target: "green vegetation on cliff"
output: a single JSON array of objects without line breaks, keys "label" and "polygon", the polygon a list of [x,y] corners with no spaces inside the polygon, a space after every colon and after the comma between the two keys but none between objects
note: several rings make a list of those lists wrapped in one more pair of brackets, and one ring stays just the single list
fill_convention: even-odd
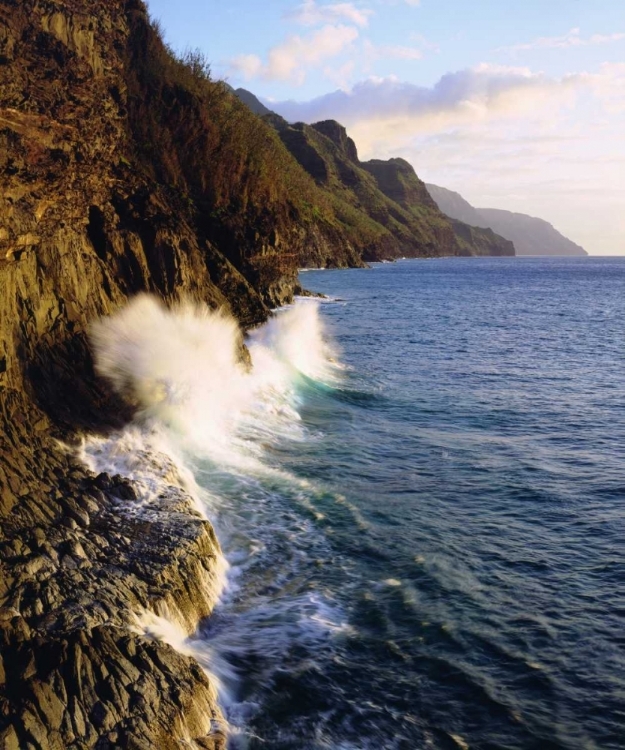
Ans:
[{"label": "green vegetation on cliff", "polygon": [[[438,245],[450,246],[455,252],[449,254],[465,255],[514,256],[514,247],[512,243],[491,231],[468,226],[459,221],[450,221],[441,212],[430,196],[425,185],[417,176],[411,164],[398,157],[387,161],[373,160],[363,163],[363,167],[373,174],[381,191],[389,198],[399,204],[412,218],[421,232],[426,232],[429,227]],[[454,237],[450,241],[449,234],[450,227]]]},{"label": "green vegetation on cliff", "polygon": [[[307,125],[303,123],[290,124],[273,113],[262,118],[275,128],[286,147],[327,196],[338,220],[352,245],[357,248],[365,261],[402,257],[424,257],[448,255],[514,255],[513,245],[493,234],[455,226],[437,207],[411,165],[402,159],[359,161],[356,146],[342,125],[332,120]],[[240,89],[236,92],[255,112],[262,113],[262,105],[250,92]],[[324,265],[332,265],[331,259],[325,259]]]}]

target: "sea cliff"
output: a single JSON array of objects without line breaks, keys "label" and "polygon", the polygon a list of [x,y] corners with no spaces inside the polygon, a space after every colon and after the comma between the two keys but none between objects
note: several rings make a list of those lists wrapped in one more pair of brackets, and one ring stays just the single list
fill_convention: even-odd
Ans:
[{"label": "sea cliff", "polygon": [[458,193],[432,184],[426,184],[427,189],[441,211],[454,220],[479,232],[490,231],[496,236],[504,237],[513,242],[518,255],[558,256],[587,256],[588,254],[583,248],[560,233],[548,222],[539,218],[520,213],[497,209],[483,208],[475,208]]},{"label": "sea cliff", "polygon": [[[183,295],[232,310],[245,327],[264,320],[269,306],[291,298],[297,264],[278,257],[281,247],[336,241],[332,228],[291,221],[291,207],[270,177],[256,175],[249,163],[252,136],[263,141],[263,125],[221,87],[170,56],[140,3],[74,2],[0,3],[0,399],[2,458],[0,465],[1,560],[0,609],[0,735],[2,748],[181,747],[186,740],[211,749],[224,743],[213,688],[199,666],[170,647],[132,632],[133,614],[143,609],[175,612],[188,633],[212,609],[211,584],[220,550],[210,524],[200,517],[172,469],[169,494],[148,519],[126,513],[137,491],[123,478],[92,474],[75,458],[81,433],[114,430],[131,417],[133,407],[119,401],[94,374],[87,334],[90,321],[121,306],[131,295],[146,290],[172,302]],[[236,134],[211,130],[207,112],[227,114],[228,106],[241,110]],[[229,151],[228,176],[200,169],[208,149]],[[254,144],[254,155],[280,147],[270,140]]]},{"label": "sea cliff", "polygon": [[[171,304],[185,297],[232,312],[245,330],[265,320],[273,306],[290,301],[297,286],[297,266],[309,261],[338,267],[363,265],[363,258],[396,257],[403,249],[384,223],[358,218],[354,208],[323,188],[284,144],[283,134],[248,109],[221,83],[212,81],[201,54],[179,59],[166,47],[140,0],[0,0],[0,746],[7,749],[136,748],[224,747],[223,723],[209,679],[192,659],[136,631],[136,612],[171,613],[188,634],[212,609],[221,551],[210,524],[199,514],[175,466],[161,465],[169,489],[147,515],[129,513],[139,490],[124,477],[93,473],[78,459],[82,437],[117,430],[133,417],[133,404],[119,398],[95,372],[88,336],[91,322],[114,311],[135,294],[146,291]],[[332,128],[318,127],[303,135],[337,150]],[[377,190],[375,176],[357,163],[349,166],[364,189]],[[421,254],[444,254],[445,248],[429,240]],[[384,217],[393,212],[383,203]]]}]

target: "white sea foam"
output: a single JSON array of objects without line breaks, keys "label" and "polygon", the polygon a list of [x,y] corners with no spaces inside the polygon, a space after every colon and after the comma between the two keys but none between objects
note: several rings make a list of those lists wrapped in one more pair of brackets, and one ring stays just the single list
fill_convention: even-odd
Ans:
[{"label": "white sea foam", "polygon": [[[293,436],[297,435],[299,418],[294,400],[294,383],[303,376],[332,383],[340,369],[324,339],[316,304],[299,304],[277,314],[266,324],[250,334],[248,345],[253,367],[247,368],[241,359],[241,336],[235,320],[198,304],[183,303],[170,311],[152,297],[141,295],[120,312],[95,324],[92,333],[97,370],[121,392],[132,396],[138,402],[142,421],[153,419],[168,427],[185,447],[193,452],[211,456],[219,461],[241,463],[244,456],[258,455],[258,435],[285,431]],[[252,439],[244,443],[247,431]]]},{"label": "white sea foam", "polygon": [[[323,332],[316,301],[306,300],[276,313],[268,323],[250,334],[247,341],[252,367],[242,362],[241,336],[234,320],[197,304],[183,303],[168,311],[157,299],[141,295],[118,313],[93,325],[92,336],[97,370],[122,393],[136,400],[139,410],[135,424],[107,438],[87,438],[81,450],[82,459],[93,471],[124,475],[133,482],[138,500],[121,502],[120,512],[150,515],[166,497],[173,503],[186,502],[191,512],[199,512],[213,522],[225,553],[209,586],[214,601],[224,601],[210,620],[207,640],[200,634],[190,636],[178,612],[163,609],[136,613],[135,629],[195,657],[210,676],[234,732],[246,723],[255,706],[237,698],[238,677],[231,661],[258,651],[271,672],[294,642],[313,645],[347,631],[346,618],[326,594],[292,586],[307,560],[327,556],[325,538],[301,510],[319,519],[311,501],[312,486],[275,466],[270,454],[281,441],[304,440],[308,437],[298,414],[298,387],[311,380],[331,386],[341,381],[341,367]],[[276,599],[259,589],[241,593],[250,570],[272,590],[288,585],[291,592]]]}]

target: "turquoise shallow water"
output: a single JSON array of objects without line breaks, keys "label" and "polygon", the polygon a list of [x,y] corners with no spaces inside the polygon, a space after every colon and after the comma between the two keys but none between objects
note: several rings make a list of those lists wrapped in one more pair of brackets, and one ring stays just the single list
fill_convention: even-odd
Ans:
[{"label": "turquoise shallow water", "polygon": [[217,526],[229,558],[238,571],[235,587],[202,632],[225,666],[238,676],[230,710],[232,722],[246,728],[252,749],[354,748],[611,749],[625,746],[625,259],[499,259],[410,260],[366,270],[306,272],[302,285],[340,300],[321,304],[320,313],[347,369],[333,387],[303,377],[298,385],[299,437],[268,446],[269,463],[286,474],[262,477],[196,466],[196,474],[219,499]]}]

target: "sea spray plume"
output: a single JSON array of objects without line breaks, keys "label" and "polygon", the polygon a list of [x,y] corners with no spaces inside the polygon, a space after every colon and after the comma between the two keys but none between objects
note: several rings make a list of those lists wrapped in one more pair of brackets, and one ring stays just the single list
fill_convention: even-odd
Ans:
[{"label": "sea spray plume", "polygon": [[183,302],[169,309],[154,297],[140,295],[113,316],[100,320],[92,326],[91,335],[97,372],[108,379],[118,391],[137,400],[142,417],[152,417],[184,432],[199,426],[216,434],[227,431],[229,421],[238,411],[247,394],[246,373],[240,357],[241,334],[235,319],[221,312],[209,310],[205,305]]},{"label": "sea spray plume", "polygon": [[252,368],[242,362],[242,335],[236,321],[225,313],[207,310],[206,306],[184,302],[168,309],[156,298],[141,294],[111,317],[99,320],[92,328],[91,336],[97,371],[109,380],[117,390],[137,401],[139,421],[158,430],[166,429],[170,437],[186,451],[226,464],[262,468],[262,456],[267,446],[279,438],[300,439],[297,388],[302,376],[332,384],[337,380],[338,366],[330,360],[332,353],[325,341],[317,304],[301,303],[277,313],[264,325],[249,335],[248,342]]},{"label": "sea spray plume", "polygon": [[[97,322],[91,334],[97,369],[120,391],[131,394],[140,407],[139,419],[118,433],[101,438],[87,437],[80,457],[95,472],[119,473],[132,480],[137,500],[119,500],[119,513],[149,517],[159,513],[195,512],[200,504],[227,541],[233,533],[224,508],[231,508],[221,490],[224,475],[237,482],[236,503],[253,507],[254,518],[263,517],[268,502],[273,510],[276,486],[303,487],[303,482],[273,466],[267,448],[305,435],[297,411],[299,389],[309,387],[309,378],[330,383],[337,380],[337,366],[328,359],[333,354],[325,341],[317,304],[305,302],[276,313],[268,323],[251,333],[247,341],[253,367],[241,364],[241,336],[237,325],[231,318],[188,303],[167,309],[159,300],[141,295],[113,317]],[[230,746],[245,746],[245,732],[236,728],[246,726],[251,704],[237,702],[237,676],[227,655],[247,652],[248,630],[259,624],[267,636],[261,647],[271,656],[304,632],[312,644],[325,637],[335,618],[326,615],[324,601],[304,597],[286,601],[288,612],[273,625],[275,611],[254,607],[237,637],[230,638],[230,624],[208,644],[200,635],[188,637],[196,625],[176,603],[167,596],[135,612],[132,628],[158,640],[164,640],[183,653],[194,657],[206,670],[232,725],[223,722],[218,729],[228,732]],[[209,570],[196,570],[190,576],[201,596],[213,604],[229,590],[236,591],[237,559],[242,559],[235,547],[233,571],[219,551]],[[303,535],[301,549],[310,549],[312,527],[296,525],[292,533]],[[205,481],[199,487],[185,469],[187,459]],[[273,478],[269,489],[257,479],[269,475]],[[299,554],[286,566],[298,565]]]},{"label": "sea spray plume", "polygon": [[338,367],[336,353],[328,342],[319,313],[319,303],[311,301],[305,301],[279,312],[263,326],[250,334],[249,344],[253,362],[259,357],[259,347],[263,347],[271,352],[272,356],[292,370],[296,371],[316,380],[331,382],[336,379]]}]

